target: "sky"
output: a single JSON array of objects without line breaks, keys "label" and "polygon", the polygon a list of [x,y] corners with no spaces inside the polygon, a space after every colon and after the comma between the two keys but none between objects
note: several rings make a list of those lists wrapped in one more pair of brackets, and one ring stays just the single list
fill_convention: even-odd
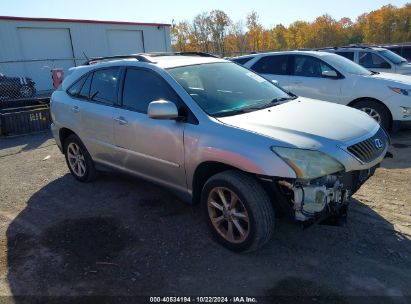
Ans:
[{"label": "sky", "polygon": [[312,21],[320,15],[327,13],[338,20],[342,17],[350,17],[353,21],[364,12],[369,12],[387,4],[402,6],[411,0],[318,0],[311,1],[305,0],[235,0],[207,0],[203,1],[193,0],[146,0],[142,1],[132,0],[98,0],[72,0],[68,1],[48,0],[0,0],[0,15],[7,16],[34,17],[80,19],[119,21],[146,22],[171,23],[173,19],[177,21],[190,20],[198,13],[218,9],[225,11],[233,21],[244,19],[250,11],[255,10],[259,15],[260,21],[264,27],[268,28],[280,23],[287,25],[297,20]]}]

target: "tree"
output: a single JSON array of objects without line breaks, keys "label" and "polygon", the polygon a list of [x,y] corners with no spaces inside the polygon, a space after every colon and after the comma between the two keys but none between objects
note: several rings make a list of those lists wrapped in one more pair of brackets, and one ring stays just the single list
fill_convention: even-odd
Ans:
[{"label": "tree", "polygon": [[287,49],[288,47],[286,37],[287,33],[287,29],[281,24],[279,24],[274,27],[271,32],[273,49]]},{"label": "tree", "polygon": [[259,17],[258,15],[255,11],[251,11],[247,16],[246,22],[248,30],[248,33],[250,48],[252,51],[256,51],[260,50],[260,47],[263,29],[262,25],[258,22]]},{"label": "tree", "polygon": [[344,42],[342,38],[341,31],[339,31],[338,25],[335,19],[333,19],[330,15],[326,14],[319,17],[317,17],[310,27],[310,31],[308,39],[310,41],[308,45],[310,47],[317,47],[336,46],[340,45]]},{"label": "tree", "polygon": [[229,34],[226,38],[226,39],[225,46],[226,44],[225,50],[227,50],[234,53],[235,52],[244,53],[248,50],[247,35],[245,31],[244,25],[242,21],[241,20],[235,23],[231,23],[231,26],[229,30]]},{"label": "tree", "polygon": [[194,17],[191,30],[194,37],[198,44],[201,51],[205,52],[209,52],[210,42],[210,37],[211,33],[210,26],[210,17],[208,13],[207,12],[203,12]]},{"label": "tree", "polygon": [[304,48],[308,46],[308,38],[307,34],[309,33],[309,24],[308,22],[300,21],[295,21],[295,22],[291,24],[288,28],[285,36],[287,41],[288,48],[295,49],[300,48]]},{"label": "tree", "polygon": [[198,14],[191,22],[183,21],[173,25],[171,29],[173,48],[180,51],[198,51],[211,52],[222,55],[227,52],[234,53],[243,53],[253,51],[265,51],[275,49],[316,48],[328,46],[338,46],[356,43],[387,43],[411,41],[411,2],[401,7],[386,5],[377,10],[360,15],[354,22],[348,18],[344,17],[337,21],[328,14],[317,17],[313,22],[295,21],[287,27],[279,24],[270,29],[266,29],[260,24],[258,15],[255,11],[249,12],[244,21],[232,22],[227,14],[220,10],[215,10]]},{"label": "tree", "polygon": [[183,22],[179,22],[176,26],[174,23],[171,29],[171,36],[173,44],[174,50],[179,51],[181,52],[186,51],[186,46],[188,41],[189,35],[190,34],[188,22],[184,21]]},{"label": "tree", "polygon": [[210,30],[211,35],[214,46],[214,52],[220,54],[224,54],[224,39],[227,33],[228,28],[232,22],[226,13],[220,10],[212,10],[208,18],[208,26]]}]

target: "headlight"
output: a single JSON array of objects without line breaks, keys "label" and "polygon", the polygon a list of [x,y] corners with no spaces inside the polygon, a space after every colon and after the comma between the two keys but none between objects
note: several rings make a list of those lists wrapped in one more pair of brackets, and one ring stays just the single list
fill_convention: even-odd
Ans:
[{"label": "headlight", "polygon": [[344,166],[339,162],[333,158],[324,153],[319,151],[299,149],[293,148],[275,147],[271,147],[272,151],[276,153],[280,157],[294,170],[298,178],[303,179],[312,179],[330,174],[344,170]]},{"label": "headlight", "polygon": [[402,114],[403,118],[407,118],[407,117],[411,116],[411,107],[406,107],[402,106],[400,107],[401,111],[401,116]]},{"label": "headlight", "polygon": [[411,89],[405,89],[393,87],[388,87],[390,90],[396,93],[401,95],[405,95],[407,96],[411,95]]}]

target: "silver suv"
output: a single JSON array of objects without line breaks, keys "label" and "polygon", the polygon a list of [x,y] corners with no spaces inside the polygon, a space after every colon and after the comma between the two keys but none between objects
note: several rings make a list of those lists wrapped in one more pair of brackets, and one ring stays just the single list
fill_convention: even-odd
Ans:
[{"label": "silver suv", "polygon": [[340,47],[319,49],[317,50],[325,51],[337,54],[349,59],[366,68],[376,72],[391,73],[407,75],[411,75],[411,66],[407,60],[399,55],[385,48],[368,46],[349,46],[347,47]]},{"label": "silver suv", "polygon": [[200,53],[180,54],[142,54],[93,60],[83,66],[74,68],[58,90],[53,93],[51,104],[53,134],[72,174],[78,181],[87,182],[95,178],[98,170],[113,169],[144,178],[172,189],[186,201],[201,203],[205,218],[216,240],[233,251],[255,250],[266,243],[273,234],[276,214],[287,214],[296,220],[310,223],[330,215],[345,215],[348,199],[373,173],[387,152],[390,140],[384,130],[365,113],[348,107],[290,95],[272,83],[235,63]]}]

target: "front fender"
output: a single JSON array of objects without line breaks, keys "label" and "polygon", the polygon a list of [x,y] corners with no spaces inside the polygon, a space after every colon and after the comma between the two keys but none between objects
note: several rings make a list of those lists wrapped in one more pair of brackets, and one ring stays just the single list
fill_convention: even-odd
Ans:
[{"label": "front fender", "polygon": [[273,145],[273,141],[268,138],[252,133],[245,132],[241,130],[224,126],[219,127],[211,126],[207,128],[201,125],[187,125],[184,136],[185,150],[185,165],[189,191],[193,182],[193,178],[196,168],[201,164],[205,162],[217,162],[237,168],[240,170],[254,174],[268,176],[275,176],[287,178],[296,178],[296,174],[284,161],[271,151],[270,147]]}]

